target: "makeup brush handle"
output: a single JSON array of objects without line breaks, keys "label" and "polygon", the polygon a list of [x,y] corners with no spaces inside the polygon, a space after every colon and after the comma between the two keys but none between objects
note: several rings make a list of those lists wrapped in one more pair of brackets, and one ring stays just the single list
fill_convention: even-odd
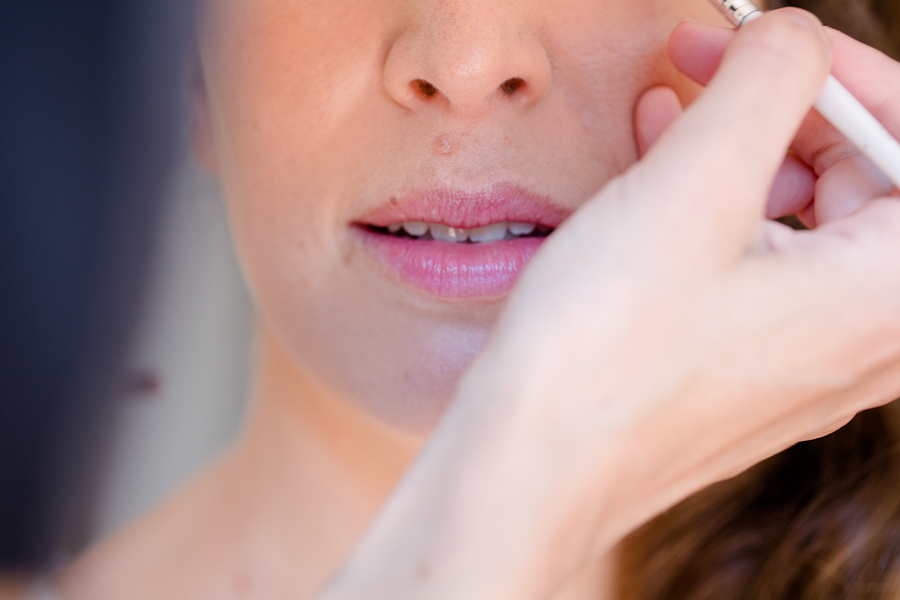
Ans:
[{"label": "makeup brush handle", "polygon": [[833,75],[829,75],[826,85],[815,105],[816,110],[886,174],[893,184],[900,190],[900,144]]}]

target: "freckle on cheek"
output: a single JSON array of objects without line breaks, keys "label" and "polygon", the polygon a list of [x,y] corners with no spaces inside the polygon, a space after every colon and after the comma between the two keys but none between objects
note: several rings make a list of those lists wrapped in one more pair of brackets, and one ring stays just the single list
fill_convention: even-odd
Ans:
[{"label": "freckle on cheek", "polygon": [[434,148],[436,153],[445,156],[450,155],[457,151],[459,147],[459,141],[453,136],[449,134],[438,136],[434,143]]}]

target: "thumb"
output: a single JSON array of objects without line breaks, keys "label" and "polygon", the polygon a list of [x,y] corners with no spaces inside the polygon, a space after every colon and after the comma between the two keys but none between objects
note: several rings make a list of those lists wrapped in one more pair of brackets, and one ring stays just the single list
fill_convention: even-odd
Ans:
[{"label": "thumb", "polygon": [[[717,256],[726,261],[743,254],[764,217],[769,190],[792,140],[823,86],[831,65],[831,51],[819,21],[809,13],[796,9],[782,9],[768,14],[737,32],[708,88],[665,133],[629,175],[629,180],[641,190],[640,197],[652,205],[649,212],[669,222],[671,231],[692,232],[692,239],[707,240],[717,247]],[[708,243],[703,243],[697,248],[709,253]]]},{"label": "thumb", "polygon": [[669,127],[674,122],[682,115],[683,109],[680,101],[673,89],[663,86],[659,86],[647,90],[639,99],[635,111],[635,136],[639,154],[642,158]]}]

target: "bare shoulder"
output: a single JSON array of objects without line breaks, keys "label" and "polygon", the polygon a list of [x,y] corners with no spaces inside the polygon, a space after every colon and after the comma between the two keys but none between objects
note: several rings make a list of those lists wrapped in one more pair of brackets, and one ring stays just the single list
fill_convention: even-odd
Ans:
[{"label": "bare shoulder", "polygon": [[166,598],[229,597],[229,594],[211,596],[208,581],[221,581],[221,572],[233,561],[231,557],[241,537],[239,520],[230,517],[240,513],[241,496],[234,493],[229,459],[225,458],[151,513],[88,550],[59,576],[57,586],[66,600],[99,600],[129,598],[136,600]]}]

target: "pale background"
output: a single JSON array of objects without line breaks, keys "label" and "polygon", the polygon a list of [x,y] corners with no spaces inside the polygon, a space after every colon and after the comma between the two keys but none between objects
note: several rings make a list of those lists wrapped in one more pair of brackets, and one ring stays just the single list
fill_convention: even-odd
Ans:
[{"label": "pale background", "polygon": [[214,180],[203,173],[185,148],[182,163],[173,176],[171,198],[167,201],[160,242],[136,345],[130,360],[131,372],[159,385],[130,393],[123,400],[122,413],[100,503],[93,527],[93,537],[100,537],[122,526],[158,503],[210,461],[238,433],[250,384],[249,368],[253,342],[253,310],[234,255],[218,186]]}]

